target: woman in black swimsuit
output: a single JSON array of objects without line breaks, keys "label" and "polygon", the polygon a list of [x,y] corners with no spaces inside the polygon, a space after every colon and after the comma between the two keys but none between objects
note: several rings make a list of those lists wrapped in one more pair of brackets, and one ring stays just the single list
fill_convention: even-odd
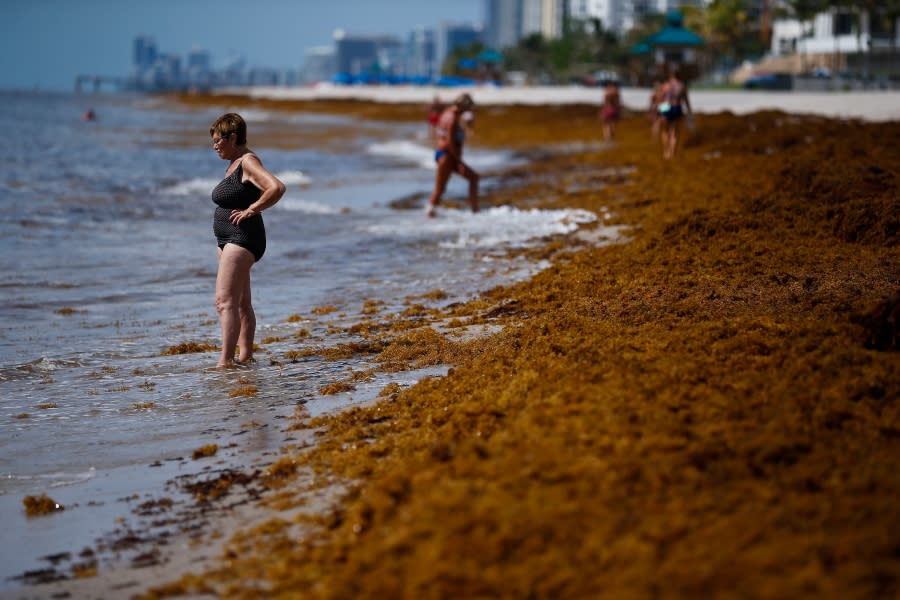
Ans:
[{"label": "woman in black swimsuit", "polygon": [[[212,191],[212,200],[217,205],[212,226],[218,243],[219,262],[216,283],[215,303],[221,326],[222,347],[219,367],[252,361],[256,321],[251,301],[250,272],[252,265],[262,257],[266,246],[265,230],[261,214],[263,210],[275,204],[285,193],[285,185],[267,170],[256,155],[247,146],[245,121],[237,113],[227,113],[218,118],[210,128],[213,146],[220,158],[229,161],[226,176]],[[234,357],[236,345],[239,349],[238,359]]]}]

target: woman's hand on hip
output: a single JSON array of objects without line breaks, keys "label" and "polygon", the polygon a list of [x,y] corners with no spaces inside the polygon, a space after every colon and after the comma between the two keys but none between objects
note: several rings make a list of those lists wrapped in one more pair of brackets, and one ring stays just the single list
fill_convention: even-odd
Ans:
[{"label": "woman's hand on hip", "polygon": [[230,220],[234,225],[238,225],[239,223],[256,215],[260,213],[252,208],[248,208],[243,210],[232,210],[230,216]]}]

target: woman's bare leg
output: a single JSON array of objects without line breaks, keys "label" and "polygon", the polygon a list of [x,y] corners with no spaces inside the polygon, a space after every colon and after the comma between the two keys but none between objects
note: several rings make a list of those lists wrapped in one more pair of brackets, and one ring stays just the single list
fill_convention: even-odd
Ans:
[{"label": "woman's bare leg", "polygon": [[238,339],[239,353],[237,362],[244,363],[252,360],[253,356],[253,347],[255,335],[256,323],[255,312],[252,305],[250,278],[250,273],[248,269],[246,283],[239,304],[240,331]]},{"label": "woman's bare leg", "polygon": [[664,135],[664,158],[668,160],[674,158],[678,140],[678,124],[677,120],[672,122],[667,122],[665,126]]},{"label": "woman's bare leg", "polygon": [[447,156],[443,156],[438,162],[436,167],[435,182],[432,194],[429,200],[427,211],[427,217],[434,217],[436,207],[440,201],[443,194],[452,171],[452,160]]},{"label": "woman's bare leg", "polygon": [[468,180],[469,184],[469,200],[472,212],[477,214],[478,210],[478,192],[480,177],[477,172],[476,172],[464,163],[460,162],[458,168],[457,172]]},{"label": "woman's bare leg", "polygon": [[[241,304],[244,293],[249,291],[249,273],[255,259],[252,253],[242,247],[232,244],[226,244],[224,248],[219,250],[219,263],[216,282],[215,303],[220,322],[222,345],[221,354],[218,366],[228,366],[234,364],[234,351],[242,332]],[[252,337],[250,345],[252,351]]]}]

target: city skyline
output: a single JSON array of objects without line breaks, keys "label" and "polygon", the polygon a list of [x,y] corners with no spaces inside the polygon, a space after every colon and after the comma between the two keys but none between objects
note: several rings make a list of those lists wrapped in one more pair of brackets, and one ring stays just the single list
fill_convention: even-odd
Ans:
[{"label": "city skyline", "polygon": [[[326,3],[309,0],[264,0],[254,3],[232,0],[161,0],[151,3],[134,0],[84,0],[77,3],[64,0],[33,0],[27,3],[16,3],[7,8],[8,33],[0,37],[0,89],[25,89],[72,90],[78,75],[128,76],[132,71],[132,44],[137,36],[151,36],[165,52],[185,56],[197,48],[208,52],[215,66],[224,65],[227,61],[242,58],[248,66],[275,69],[299,69],[307,48],[331,44],[336,29],[354,33],[395,35],[404,37],[418,27],[437,27],[440,22],[483,23],[484,0],[458,0],[451,6],[434,0],[336,0]],[[234,32],[218,25],[229,21],[235,22]],[[260,23],[255,27],[247,27],[245,23]]]}]

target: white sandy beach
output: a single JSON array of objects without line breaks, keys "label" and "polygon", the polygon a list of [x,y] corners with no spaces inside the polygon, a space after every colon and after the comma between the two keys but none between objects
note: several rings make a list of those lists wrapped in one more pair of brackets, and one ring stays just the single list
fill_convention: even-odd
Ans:
[{"label": "white sandy beach", "polygon": [[[220,93],[243,95],[255,98],[290,100],[360,100],[390,103],[429,103],[436,96],[448,101],[463,90],[471,93],[477,104],[488,105],[520,104],[535,105],[553,105],[599,103],[602,97],[602,89],[577,86],[536,87],[510,87],[478,86],[470,88],[445,88],[429,86],[338,86],[330,84],[320,84],[312,87],[262,87],[225,89]],[[694,90],[690,92],[691,105],[697,113],[716,113],[724,111],[742,114],[763,110],[778,110],[798,114],[815,114],[827,117],[873,121],[887,121],[900,120],[900,92],[894,91],[817,92],[725,91]],[[623,87],[622,94],[624,105],[631,110],[644,110],[649,103],[650,89]]]}]

